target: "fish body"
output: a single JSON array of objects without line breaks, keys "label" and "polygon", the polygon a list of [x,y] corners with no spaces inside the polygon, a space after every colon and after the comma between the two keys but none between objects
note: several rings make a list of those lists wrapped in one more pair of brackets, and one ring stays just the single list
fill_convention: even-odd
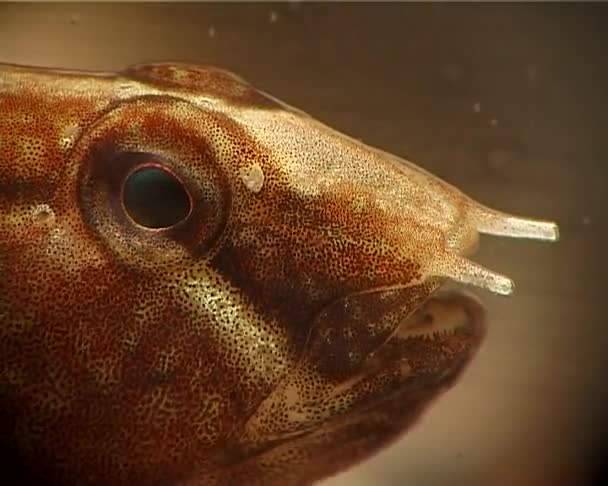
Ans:
[{"label": "fish body", "polygon": [[365,459],[404,433],[435,398],[452,385],[477,351],[485,330],[483,307],[469,294],[437,292],[447,278],[509,295],[513,282],[466,259],[478,244],[478,233],[557,240],[555,224],[507,215],[478,204],[453,187],[411,163],[346,136],[220,69],[190,64],[158,63],[134,66],[116,74],[0,65],[0,425],[3,446],[23,480],[62,485],[308,485]]}]

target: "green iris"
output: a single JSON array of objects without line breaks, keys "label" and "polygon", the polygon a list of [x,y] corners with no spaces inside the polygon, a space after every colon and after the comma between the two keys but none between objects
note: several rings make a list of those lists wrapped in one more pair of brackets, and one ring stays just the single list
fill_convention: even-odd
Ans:
[{"label": "green iris", "polygon": [[177,178],[167,171],[157,167],[144,167],[130,174],[125,183],[123,193],[123,203],[130,217],[138,224],[145,227],[155,229],[172,227],[186,218],[190,212],[191,206],[189,197],[182,183]]}]

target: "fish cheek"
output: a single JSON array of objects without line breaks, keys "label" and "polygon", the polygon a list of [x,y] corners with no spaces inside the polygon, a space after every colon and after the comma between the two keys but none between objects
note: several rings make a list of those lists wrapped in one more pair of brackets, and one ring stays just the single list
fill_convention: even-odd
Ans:
[{"label": "fish cheek", "polygon": [[408,288],[364,291],[351,294],[328,305],[317,315],[313,322],[307,344],[297,367],[259,408],[247,424],[247,433],[243,440],[259,445],[269,440],[278,440],[312,431],[340,417],[350,415],[354,409],[373,405],[378,398],[388,394],[401,383],[408,369],[400,361],[401,356],[392,356],[377,360],[373,356],[395,333],[397,328],[420,306],[436,286],[437,281]]},{"label": "fish cheek", "polygon": [[[229,451],[245,421],[294,365],[293,344],[277,320],[252,303],[252,299],[217,265],[231,235],[230,221],[239,193],[234,187],[236,181],[248,197],[252,197],[239,176],[240,164],[251,163],[246,158],[232,159],[243,154],[238,145],[244,143],[219,119],[181,100],[164,97],[147,97],[120,104],[97,120],[79,140],[72,153],[79,207],[87,232],[105,258],[107,272],[125,279],[113,289],[117,296],[95,302],[105,330],[112,329],[109,347],[119,353],[117,384],[105,391],[105,399],[96,399],[96,414],[115,424],[92,436],[107,438],[98,442],[99,459],[89,458],[81,462],[103,474],[102,463],[109,464],[125,478],[175,478],[209,467]],[[189,207],[156,219],[154,210],[148,212],[147,198],[176,193]],[[117,320],[112,309],[129,314]],[[86,430],[87,417],[78,422]],[[73,451],[75,459],[83,455]]]},{"label": "fish cheek", "polygon": [[[166,302],[158,300],[151,305],[172,304],[184,311],[192,333],[200,328],[206,333],[207,345],[218,351],[228,368],[222,383],[231,391],[225,395],[245,415],[278,380],[277,373],[286,373],[290,359],[283,351],[288,346],[279,325],[268,320],[261,310],[254,307],[237,283],[228,281],[224,271],[214,263],[214,257],[226,251],[236,216],[234,212],[243,213],[243,197],[252,197],[238,173],[258,153],[233,122],[219,114],[209,112],[180,99],[153,96],[136,99],[118,106],[96,122],[80,141],[73,155],[80,166],[78,173],[79,194],[83,219],[97,239],[101,241],[110,259],[140,274],[140,282],[154,282],[167,288]],[[175,186],[181,184],[183,191],[177,191],[190,206],[189,211],[177,211],[184,217],[172,225],[156,227],[156,215],[146,207],[146,197],[175,192]],[[231,372],[240,378],[232,381]]]},{"label": "fish cheek", "polygon": [[[45,440],[56,456],[48,462],[61,465],[66,473],[95,479],[116,478],[135,481],[176,480],[201,468],[217,449],[224,445],[238,425],[252,392],[240,386],[237,369],[227,364],[213,327],[217,324],[208,310],[201,307],[191,293],[204,297],[208,288],[217,288],[217,276],[210,272],[206,261],[222,240],[232,204],[230,180],[216,154],[231,143],[216,125],[205,127],[204,123],[212,124],[205,114],[182,101],[163,97],[147,97],[118,105],[95,121],[78,141],[70,154],[72,175],[66,185],[64,197],[76,194],[84,249],[99,255],[94,265],[86,266],[55,286],[61,288],[45,320],[54,345],[63,348],[60,354],[47,353],[49,363],[70,362],[69,408],[54,416],[70,430],[70,444],[54,433],[55,425]],[[176,209],[157,221],[149,219],[156,211],[147,211],[147,203],[164,196],[181,199]]]}]

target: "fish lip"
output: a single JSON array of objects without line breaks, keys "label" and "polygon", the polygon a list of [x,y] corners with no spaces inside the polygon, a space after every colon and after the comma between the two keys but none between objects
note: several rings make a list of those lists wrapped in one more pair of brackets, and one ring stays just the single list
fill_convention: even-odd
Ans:
[{"label": "fish lip", "polygon": [[[419,337],[428,337],[433,339],[433,334],[440,333],[453,334],[459,330],[465,328],[471,331],[473,335],[483,339],[486,331],[485,318],[485,308],[477,296],[470,292],[461,289],[440,290],[432,295],[417,309],[401,323],[397,327],[391,337],[396,336],[405,339],[413,339]],[[433,309],[429,309],[436,300],[456,306],[456,300],[462,305],[456,310],[460,311],[460,316],[456,316],[456,320],[448,323],[440,323],[433,315]],[[424,322],[417,323],[414,319],[417,313]]]},{"label": "fish lip", "polygon": [[[461,353],[470,362],[485,336],[485,309],[476,295],[462,290],[438,290],[442,282],[436,281],[431,284],[437,288],[421,287],[428,293],[419,300],[411,299],[412,286],[405,285],[382,286],[348,294],[326,306],[323,311],[316,315],[303,352],[299,359],[300,364],[307,361],[312,362],[327,381],[344,385],[366,380],[414,357],[425,361],[424,351],[440,357],[441,365],[450,368],[450,360],[456,360]],[[455,323],[438,326],[434,323],[425,322],[425,313],[437,314],[436,310],[428,308],[438,303],[442,305],[447,302],[448,312],[452,306],[457,310]],[[389,305],[377,314],[365,314],[369,309],[374,307],[377,299],[387,301]],[[407,373],[403,369],[399,374],[406,380]],[[416,373],[425,374],[420,368]]]},{"label": "fish lip", "polygon": [[[399,372],[399,386],[392,392],[379,397],[379,401],[384,401],[394,395],[398,395],[403,388],[409,389],[417,386],[415,382],[420,381],[420,387],[433,387],[450,388],[473,360],[484,340],[487,330],[485,307],[476,295],[461,289],[455,290],[442,290],[435,293],[398,325],[382,344],[369,353],[366,360],[367,368],[364,379],[370,379],[400,365]],[[412,334],[412,326],[417,324],[416,318],[425,316],[427,306],[432,305],[436,300],[458,307],[461,317],[453,326],[444,329],[445,332],[434,335],[435,329],[426,329]],[[424,351],[435,355],[426,365]],[[410,350],[414,349],[414,356],[406,349]],[[422,323],[421,326],[429,326],[429,323]]]}]

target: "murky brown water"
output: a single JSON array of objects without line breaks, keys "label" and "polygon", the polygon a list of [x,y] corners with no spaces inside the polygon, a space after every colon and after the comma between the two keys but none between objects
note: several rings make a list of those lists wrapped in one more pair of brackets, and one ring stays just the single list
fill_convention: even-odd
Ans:
[{"label": "murky brown water", "polygon": [[332,480],[327,485],[502,485],[557,486],[590,484],[593,465],[601,460],[607,424],[608,319],[601,308],[608,281],[606,197],[608,153],[608,56],[602,44],[608,11],[605,5],[490,5],[472,4],[314,5],[296,3],[264,5],[0,5],[0,62],[112,70],[145,60],[191,60],[232,69],[259,87],[345,132],[410,159],[451,182],[482,202],[508,211],[557,220],[563,237],[558,245],[484,238],[477,260],[510,275],[517,283],[516,294],[508,299],[482,295],[489,308],[490,330],[484,346],[463,380],[430,411],[416,429],[372,461]]}]

